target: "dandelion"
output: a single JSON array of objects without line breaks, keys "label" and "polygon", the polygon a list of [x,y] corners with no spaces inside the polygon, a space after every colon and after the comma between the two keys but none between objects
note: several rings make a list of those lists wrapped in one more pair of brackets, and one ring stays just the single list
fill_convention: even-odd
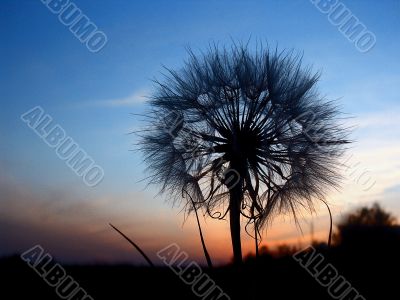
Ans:
[{"label": "dandelion", "polygon": [[168,69],[162,81],[156,81],[156,90],[150,98],[150,110],[146,115],[147,130],[141,134],[140,147],[144,154],[150,175],[149,182],[161,185],[161,192],[166,192],[176,200],[183,201],[187,212],[192,212],[198,208],[213,218],[223,219],[229,214],[231,236],[234,262],[240,264],[242,260],[241,243],[241,221],[246,220],[246,230],[249,234],[248,226],[252,224],[256,245],[260,230],[270,222],[274,215],[290,212],[296,220],[296,213],[301,207],[313,210],[314,199],[323,199],[329,187],[338,187],[341,178],[338,159],[342,154],[347,141],[348,130],[340,124],[340,113],[333,102],[325,100],[315,88],[320,75],[303,66],[301,56],[289,51],[280,52],[259,45],[253,53],[247,45],[235,45],[229,48],[211,46],[207,52],[196,55],[191,49],[183,68],[177,71]]}]

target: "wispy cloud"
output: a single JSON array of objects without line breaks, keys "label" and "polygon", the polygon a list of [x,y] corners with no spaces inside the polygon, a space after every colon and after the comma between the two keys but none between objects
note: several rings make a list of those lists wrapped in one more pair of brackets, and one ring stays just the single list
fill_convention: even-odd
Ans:
[{"label": "wispy cloud", "polygon": [[365,128],[374,129],[378,127],[381,128],[385,126],[390,126],[397,127],[398,121],[400,114],[400,107],[396,106],[389,110],[367,113],[363,114],[353,120],[358,128]]},{"label": "wispy cloud", "polygon": [[116,98],[101,100],[90,101],[84,102],[79,105],[81,107],[129,107],[138,105],[142,104],[146,101],[149,91],[146,89],[141,89],[136,91],[125,97]]}]

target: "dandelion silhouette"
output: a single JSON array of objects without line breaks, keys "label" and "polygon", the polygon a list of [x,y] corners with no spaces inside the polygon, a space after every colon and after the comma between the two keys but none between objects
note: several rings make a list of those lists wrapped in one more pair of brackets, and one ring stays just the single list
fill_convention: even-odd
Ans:
[{"label": "dandelion silhouette", "polygon": [[[188,49],[189,57],[182,69],[177,71],[168,69],[164,79],[155,81],[156,89],[149,101],[151,110],[145,115],[147,128],[141,134],[140,148],[143,153],[150,173],[149,182],[161,185],[161,192],[166,192],[177,201],[183,201],[187,214],[199,209],[213,218],[223,219],[229,213],[231,236],[235,263],[242,263],[241,242],[241,219],[247,220],[246,231],[255,238],[258,246],[259,230],[271,222],[273,215],[291,212],[297,222],[296,213],[300,207],[312,210],[315,199],[324,199],[327,189],[338,186],[341,180],[338,158],[342,155],[349,131],[340,122],[341,114],[334,102],[325,100],[315,88],[320,75],[311,72],[311,68],[302,68],[302,58],[291,51],[272,50],[259,45],[253,53],[247,45],[235,44],[230,48],[210,47],[207,52],[197,55]],[[252,235],[247,228],[250,224],[254,230]],[[186,192],[191,197],[184,197]]]}]

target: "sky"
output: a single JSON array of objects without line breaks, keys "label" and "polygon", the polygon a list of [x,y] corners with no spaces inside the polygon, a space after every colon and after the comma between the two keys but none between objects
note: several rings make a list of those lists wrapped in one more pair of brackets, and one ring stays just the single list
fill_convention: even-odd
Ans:
[{"label": "sky", "polygon": [[[144,263],[142,258],[108,226],[111,222],[131,237],[156,261],[155,252],[175,242],[195,260],[204,263],[195,220],[191,217],[185,221],[181,206],[172,204],[167,195],[158,195],[158,186],[147,186],[145,168],[141,154],[135,150],[136,137],[129,133],[143,126],[142,119],[135,115],[146,112],[146,99],[153,91],[152,79],[162,78],[163,66],[179,70],[187,56],[187,46],[196,51],[206,50],[210,43],[229,45],[234,41],[249,41],[252,48],[258,40],[285,49],[294,49],[303,53],[303,62],[322,74],[318,87],[327,98],[337,100],[354,129],[351,137],[354,141],[343,159],[349,167],[343,171],[345,179],[340,190],[332,191],[327,195],[336,223],[351,209],[377,201],[400,218],[399,186],[400,170],[400,146],[398,118],[400,107],[398,88],[400,84],[400,1],[340,1],[376,38],[376,45],[366,53],[362,52],[310,1],[255,1],[213,0],[157,1],[72,1],[108,39],[103,49],[92,53],[41,0],[2,0],[0,7],[0,97],[2,106],[0,116],[0,256],[23,252],[38,243],[60,261],[81,263],[104,262],[121,262]],[[39,105],[104,171],[104,178],[97,186],[89,187],[21,118],[22,114]],[[302,213],[300,230],[289,215],[276,218],[263,235],[263,244],[272,247],[285,243],[303,244],[310,241],[311,223],[314,228],[314,238],[326,239],[329,227],[327,210],[317,204],[315,214]],[[209,252],[217,263],[227,262],[231,257],[229,221],[201,220]],[[243,247],[245,254],[253,250],[253,241],[243,233]]]}]

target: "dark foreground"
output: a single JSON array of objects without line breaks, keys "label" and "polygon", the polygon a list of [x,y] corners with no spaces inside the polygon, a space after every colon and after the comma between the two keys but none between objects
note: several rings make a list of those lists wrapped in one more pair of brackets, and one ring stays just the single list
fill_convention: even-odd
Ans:
[{"label": "dark foreground", "polygon": [[[231,299],[334,299],[328,292],[329,285],[324,287],[329,280],[329,271],[325,271],[327,276],[317,276],[330,263],[338,273],[336,277],[343,276],[343,288],[348,287],[346,281],[364,298],[359,297],[355,292],[341,299],[397,299],[399,294],[400,275],[399,243],[397,238],[389,242],[387,238],[382,242],[367,245],[357,242],[351,245],[343,245],[329,249],[325,246],[318,246],[313,258],[308,252],[297,256],[298,262],[294,259],[288,248],[286,254],[281,252],[279,257],[264,253],[259,259],[249,258],[240,270],[234,268],[230,266],[216,268],[212,270],[203,269]],[[221,293],[221,296],[209,297],[196,296],[191,289],[193,285],[184,283],[180,277],[167,267],[163,268],[159,267],[154,268],[127,266],[99,266],[65,266],[68,275],[72,276],[88,293],[94,299],[217,299],[224,300],[228,298]],[[3,299],[61,299],[55,292],[55,288],[50,286],[18,256],[0,259],[0,280],[2,295],[9,295]],[[301,263],[310,265],[307,269],[302,267]],[[92,298],[77,297],[72,299],[90,299]],[[375,235],[380,238],[383,232],[379,232]],[[320,258],[315,258],[317,254],[321,254]],[[316,263],[321,260],[320,266]],[[310,264],[315,257],[314,263]],[[316,274],[315,278],[311,273]]]}]

